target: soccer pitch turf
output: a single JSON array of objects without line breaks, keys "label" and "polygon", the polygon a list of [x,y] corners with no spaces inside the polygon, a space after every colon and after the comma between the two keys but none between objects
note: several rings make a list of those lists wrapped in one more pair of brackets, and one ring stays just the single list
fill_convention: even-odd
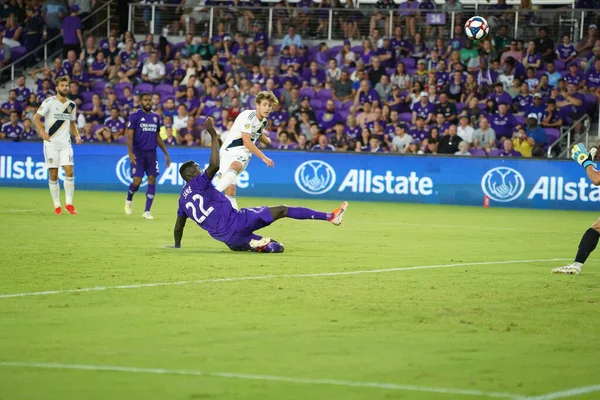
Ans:
[{"label": "soccer pitch turf", "polygon": [[[593,253],[581,276],[551,276],[550,269],[570,263],[583,232],[597,217],[597,213],[352,202],[341,227],[318,221],[281,220],[260,232],[287,245],[284,254],[233,253],[188,220],[181,249],[170,249],[178,197],[159,193],[153,206],[154,222],[141,219],[145,197],[141,191],[134,199],[134,216],[123,215],[124,193],[76,192],[79,215],[54,216],[48,190],[1,188],[0,195],[2,255],[0,265],[0,399],[347,399],[513,399],[600,398],[600,267]],[[338,202],[241,198],[239,206],[290,204],[330,211]]]}]

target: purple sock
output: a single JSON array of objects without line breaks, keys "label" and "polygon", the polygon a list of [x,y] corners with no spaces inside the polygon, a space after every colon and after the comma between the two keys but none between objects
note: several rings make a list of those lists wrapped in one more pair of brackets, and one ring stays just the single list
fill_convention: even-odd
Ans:
[{"label": "purple sock", "polygon": [[328,220],[332,218],[333,214],[329,213],[321,212],[306,208],[300,207],[287,207],[287,217],[289,218],[301,220],[309,219],[320,220]]},{"label": "purple sock", "polygon": [[135,186],[132,182],[129,186],[127,196],[127,201],[132,201],[133,195],[136,193],[139,188],[139,186]]},{"label": "purple sock", "polygon": [[146,194],[146,206],[145,211],[150,211],[150,209],[152,205],[153,200],[155,196],[156,189],[156,185],[154,184],[148,184],[148,186]]}]

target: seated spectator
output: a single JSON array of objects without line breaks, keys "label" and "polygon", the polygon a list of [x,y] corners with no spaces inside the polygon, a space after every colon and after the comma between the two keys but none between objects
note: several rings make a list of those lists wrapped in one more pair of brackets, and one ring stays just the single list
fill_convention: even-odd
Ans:
[{"label": "seated spectator", "polygon": [[29,118],[25,118],[23,121],[23,132],[21,136],[21,140],[36,140],[40,139],[36,129],[34,128],[32,124],[32,120]]},{"label": "seated spectator", "polygon": [[470,145],[473,141],[474,129],[468,124],[469,122],[468,118],[466,114],[461,114],[461,117],[459,119],[459,124],[457,128],[457,135],[461,137],[466,143]]},{"label": "seated spectator", "polygon": [[22,27],[18,24],[17,18],[15,14],[10,14],[6,21],[6,24],[4,28],[4,38],[13,40],[20,43],[24,43],[21,37],[22,31]]},{"label": "seated spectator", "polygon": [[532,104],[530,104],[527,108],[525,112],[526,115],[535,114],[537,115],[538,121],[541,120],[545,111],[546,107],[543,101],[542,95],[539,93],[535,93],[533,96]]},{"label": "seated spectator", "polygon": [[535,69],[532,67],[528,67],[527,70],[527,77],[525,80],[525,84],[526,82],[528,86],[530,91],[535,91],[539,85],[539,81],[540,80],[535,77]]},{"label": "seated spectator", "polygon": [[563,77],[560,73],[556,71],[556,67],[554,62],[551,62],[546,64],[546,70],[545,74],[548,78],[548,85],[552,88],[553,88],[557,87],[558,83],[558,81]]},{"label": "seated spectator", "polygon": [[95,82],[99,81],[103,81],[106,75],[108,67],[105,61],[103,52],[99,52],[96,56],[96,61],[92,63],[92,64],[88,69],[89,80]]},{"label": "seated spectator", "polygon": [[197,146],[201,145],[202,131],[199,127],[196,126],[196,119],[190,116],[187,120],[186,126],[182,128],[177,130],[177,141],[181,144],[188,146]]},{"label": "seated spectator", "polygon": [[118,99],[118,105],[124,109],[128,109],[129,110],[134,108],[134,97],[130,88],[126,86],[123,90],[123,97]]},{"label": "seated spectator", "polygon": [[19,113],[13,110],[10,114],[10,121],[2,125],[0,133],[0,138],[4,139],[4,138],[13,140],[14,141],[18,141],[22,140],[22,136],[24,131],[24,127],[19,121]]},{"label": "seated spectator", "polygon": [[436,138],[432,138],[428,140],[427,147],[424,151],[419,151],[418,154],[431,154],[435,155],[439,154],[438,151],[439,146],[439,142]]},{"label": "seated spectator", "polygon": [[538,126],[538,116],[535,114],[529,114],[527,118],[527,124],[526,131],[528,139],[530,143],[533,147],[532,152],[532,157],[544,157],[544,148],[547,143],[547,135],[545,131],[542,127]]},{"label": "seated spectator", "polygon": [[[316,90],[322,89],[324,87],[326,79],[325,73],[321,70],[319,70],[318,65],[315,61],[310,63],[310,68],[302,73],[302,87],[310,87]],[[288,73],[284,79],[287,80],[289,76],[294,76],[294,72],[292,68],[288,68]]]},{"label": "seated spectator", "polygon": [[355,95],[353,108],[355,113],[363,108],[365,103],[368,102],[374,107],[372,108],[377,108],[379,104],[379,97],[377,93],[374,89],[371,89],[369,80],[365,79],[360,82],[360,86]]},{"label": "seated spectator", "polygon": [[488,118],[484,116],[481,116],[479,122],[479,128],[473,132],[473,142],[477,141],[482,148],[487,152],[489,152],[495,148],[496,142],[496,132],[490,126]]},{"label": "seated spectator", "polygon": [[378,82],[375,86],[375,90],[378,94],[379,98],[384,100],[389,98],[392,92],[392,85],[389,80],[389,78],[387,75],[383,74],[380,79],[379,84]]},{"label": "seated spectator", "polygon": [[365,152],[376,153],[385,152],[384,148],[382,146],[381,148],[381,143],[378,137],[374,135],[370,135],[368,141],[368,145],[366,146],[362,146],[356,151],[361,152]]},{"label": "seated spectator", "polygon": [[189,115],[194,116],[197,114],[200,104],[199,100],[196,95],[195,91],[192,87],[188,87],[186,91],[186,97],[181,100],[181,104],[184,104],[187,108]]},{"label": "seated spectator", "polygon": [[87,91],[91,86],[88,74],[83,68],[81,62],[75,62],[72,69],[71,78],[71,82],[75,82],[78,84],[78,88],[82,91]]},{"label": "seated spectator", "polygon": [[0,69],[4,67],[11,62],[12,50],[9,46],[5,46],[2,42],[2,34],[0,31]]},{"label": "seated spectator", "polygon": [[520,94],[513,98],[512,110],[516,113],[521,114],[525,113],[527,109],[533,101],[533,97],[530,93],[529,86],[526,82],[522,82],[520,89]]},{"label": "seated spectator", "polygon": [[489,100],[493,100],[498,104],[502,102],[506,103],[506,104],[510,105],[512,104],[512,100],[511,96],[507,93],[505,92],[503,83],[498,82],[494,84],[494,92],[489,95],[488,95],[487,99]]},{"label": "seated spectator", "polygon": [[562,62],[566,65],[570,63],[570,62],[574,60],[577,54],[575,47],[571,42],[571,34],[563,34],[562,40],[562,44],[559,45],[556,50],[556,58]]},{"label": "seated spectator", "polygon": [[459,149],[456,153],[453,154],[460,156],[470,156],[471,154],[469,151],[469,143],[468,143],[465,141],[461,141],[458,146],[458,150]]},{"label": "seated spectator", "polygon": [[478,106],[478,101],[476,97],[472,97],[474,98],[471,98],[467,105],[467,107],[462,111],[466,113],[469,123],[473,126],[477,126],[478,121],[481,115],[481,111],[479,107]]},{"label": "seated spectator", "polygon": [[166,127],[165,130],[166,137],[163,141],[165,145],[170,145],[168,146],[176,145],[178,144],[173,132],[173,127],[169,126],[171,127]]},{"label": "seated spectator", "polygon": [[[429,94],[424,91],[420,93],[420,101],[412,106],[412,123],[416,125],[417,118],[422,117],[426,123],[432,122],[436,106],[429,102]],[[439,113],[443,116],[445,114]]]},{"label": "seated spectator", "polygon": [[534,41],[530,41],[525,55],[523,59],[523,65],[526,67],[532,67],[536,70],[541,69],[542,60],[542,56],[537,50]]},{"label": "seated spectator", "polygon": [[295,147],[294,143],[289,139],[289,135],[287,131],[283,130],[278,134],[278,138],[279,144],[275,146],[276,149],[283,150],[293,150]]},{"label": "seated spectator", "polygon": [[435,113],[438,114],[440,113],[443,114],[446,122],[456,123],[457,119],[457,110],[455,104],[448,102],[448,96],[443,92],[440,96],[440,103],[436,105],[435,109]]},{"label": "seated spectator", "polygon": [[117,73],[119,78],[121,83],[130,82],[133,84],[139,83],[141,73],[137,55],[133,53],[130,57],[126,65],[122,70]]},{"label": "seated spectator", "polygon": [[99,142],[99,141],[95,134],[93,130],[93,125],[91,122],[87,122],[83,130],[83,135],[81,135],[81,141],[84,143],[90,143]]},{"label": "seated spectator", "polygon": [[416,125],[415,126],[410,128],[408,133],[415,139],[422,141],[426,139],[429,135],[429,133],[425,125],[425,121],[422,117],[418,116],[416,121]]},{"label": "seated spectator", "polygon": [[310,150],[310,143],[307,138],[307,136],[302,133],[298,135],[298,142],[295,148],[295,150],[299,150],[304,151]]},{"label": "seated spectator", "polygon": [[330,144],[328,139],[326,135],[322,134],[318,136],[318,144],[314,145],[311,150],[316,151],[336,151],[335,147]]},{"label": "seated spectator", "polygon": [[108,44],[107,48],[101,50],[104,54],[105,58],[110,66],[114,65],[115,61],[115,58],[121,54],[121,52],[119,48],[118,47],[117,40],[115,36],[110,36],[108,39]]},{"label": "seated spectator", "polygon": [[411,135],[406,132],[406,128],[403,124],[395,127],[395,133],[392,140],[392,149],[396,152],[405,153],[410,144],[415,140]]},{"label": "seated spectator", "polygon": [[553,128],[560,129],[563,125],[563,119],[556,105],[556,99],[549,99],[547,103],[546,109],[541,120],[541,126],[545,128]]},{"label": "seated spectator", "polygon": [[514,150],[513,145],[513,141],[506,139],[508,140],[504,140],[503,144],[503,148],[498,154],[498,156],[503,157],[520,157],[522,156],[520,152]]},{"label": "seated spectator", "polygon": [[[35,102],[42,102],[49,97],[56,95],[55,91],[51,89],[52,85],[49,79],[45,79],[42,84],[42,86],[41,90],[36,93],[37,101]],[[77,85],[77,90],[80,90],[76,82],[75,85]],[[79,107],[81,105],[81,101],[80,100],[78,105]],[[73,83],[75,82],[70,82]]]},{"label": "seated spectator", "polygon": [[[439,154],[455,154],[459,150],[458,147],[459,143],[463,141],[461,137],[457,135],[457,130],[456,125],[451,125],[448,130],[448,133],[441,138],[439,146]],[[428,146],[431,146],[431,141],[429,141]]]},{"label": "seated spectator", "polygon": [[132,55],[137,55],[138,54],[135,48],[135,44],[134,40],[130,38],[131,39],[127,39],[125,43],[125,47],[120,51],[119,55],[124,62],[126,62],[130,59]]},{"label": "seated spectator", "polygon": [[514,150],[520,153],[524,157],[532,157],[532,152],[533,148],[532,141],[528,140],[527,134],[524,127],[518,127],[517,131],[514,134],[512,140]]},{"label": "seated spectator", "polygon": [[149,59],[144,65],[142,69],[142,80],[147,83],[154,84],[158,84],[162,82],[166,75],[165,68],[164,64],[158,60],[158,54],[155,52],[151,52]]},{"label": "seated spectator", "polygon": [[119,116],[119,109],[115,106],[110,109],[110,117],[106,118],[104,122],[105,127],[109,129],[110,133],[114,140],[117,140],[125,135],[125,127],[126,123],[124,119]]},{"label": "seated spectator", "polygon": [[16,92],[16,100],[21,103],[21,106],[24,106],[32,92],[26,85],[26,77],[23,73],[17,77],[15,90]]},{"label": "seated spectator", "polygon": [[94,125],[99,124],[103,124],[105,118],[106,112],[106,107],[102,103],[99,94],[94,94],[92,98],[92,106],[93,104],[92,110],[88,111],[83,111],[83,113],[86,117],[86,121],[91,123]]},{"label": "seated spectator", "polygon": [[492,128],[495,132],[498,138],[504,137],[506,138],[511,137],[517,124],[517,122],[513,116],[508,112],[508,104],[503,102],[498,107],[498,113],[487,116],[490,120],[490,124]]},{"label": "seated spectator", "polygon": [[13,89],[9,91],[8,101],[4,103],[0,106],[0,111],[2,112],[3,116],[2,120],[4,121],[8,119],[12,111],[16,111],[20,115],[22,111],[21,104],[17,100],[17,91]]},{"label": "seated spectator", "polygon": [[[78,108],[79,109],[83,103],[83,97],[81,96],[78,83],[74,81],[71,81],[69,85],[69,92],[67,96],[68,99],[74,101]],[[56,93],[52,92],[51,96],[55,94]],[[49,79],[47,85],[48,87],[49,85]]]}]

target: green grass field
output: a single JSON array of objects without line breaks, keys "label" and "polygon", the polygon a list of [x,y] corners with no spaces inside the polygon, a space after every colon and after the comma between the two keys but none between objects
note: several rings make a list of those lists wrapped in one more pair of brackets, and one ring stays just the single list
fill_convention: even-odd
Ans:
[{"label": "green grass field", "polygon": [[[144,193],[136,195],[132,217],[123,215],[124,193],[76,192],[77,215],[54,216],[48,190],[2,189],[0,193],[1,242],[0,281],[0,400],[11,399],[304,399],[457,399],[502,398],[511,399],[600,398],[600,372],[600,267],[594,254],[580,276],[551,276],[550,269],[570,263],[582,234],[597,217],[597,213],[366,203],[352,203],[341,228],[317,221],[280,221],[262,232],[286,244],[285,254],[233,253],[188,222],[181,250],[171,248],[177,196],[158,193],[153,210],[155,221],[142,220]],[[288,200],[284,203],[329,210],[338,204],[326,201]],[[273,205],[282,202],[271,199],[240,198],[240,206]],[[59,292],[13,297],[5,296],[43,291]]]}]

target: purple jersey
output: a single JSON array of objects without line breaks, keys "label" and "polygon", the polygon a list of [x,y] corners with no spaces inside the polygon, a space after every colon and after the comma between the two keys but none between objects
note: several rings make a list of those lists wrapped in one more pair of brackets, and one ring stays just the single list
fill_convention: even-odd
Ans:
[{"label": "purple jersey", "polygon": [[358,126],[353,127],[355,128],[351,128],[347,126],[346,125],[344,132],[350,139],[354,140],[359,136],[361,132],[361,128]]},{"label": "purple jersey", "polygon": [[42,102],[47,98],[56,95],[52,90],[45,91],[41,90],[43,91],[38,91],[36,95],[38,100],[38,101]]},{"label": "purple jersey", "polygon": [[134,130],[133,141],[133,148],[144,151],[156,150],[157,146],[157,139],[161,123],[159,115],[153,112],[147,113],[140,109],[131,114],[129,117],[127,128]]},{"label": "purple jersey", "polygon": [[415,139],[417,139],[420,141],[422,141],[428,138],[429,134],[429,132],[425,129],[419,129],[415,126],[410,129],[408,133],[411,136]]},{"label": "purple jersey", "polygon": [[573,75],[570,73],[566,75],[565,74],[564,78],[568,85],[572,83],[576,85],[577,87],[583,81],[583,77],[581,74],[577,73],[574,75]]},{"label": "purple jersey", "polygon": [[216,106],[216,104],[217,100],[221,100],[220,96],[218,96],[215,98],[214,98],[211,96],[204,96],[202,99],[202,103],[203,103],[205,108],[211,108]]},{"label": "purple jersey", "polygon": [[434,105],[428,102],[425,106],[420,102],[417,103],[412,106],[412,111],[417,113],[418,118],[419,117],[423,117],[426,121],[430,113],[431,115],[434,111]]},{"label": "purple jersey", "polygon": [[564,60],[572,56],[576,56],[576,50],[574,45],[572,44],[566,46],[562,44],[557,47],[556,52],[560,60]]},{"label": "purple jersey", "polygon": [[105,120],[105,121],[104,125],[110,129],[111,133],[116,133],[121,130],[125,128],[125,120],[121,117],[117,117],[117,119],[112,119],[114,118],[110,117]]},{"label": "purple jersey", "polygon": [[532,64],[536,64],[537,62],[541,60],[541,55],[538,53],[532,55],[528,55],[526,59],[527,59],[528,65],[531,66]]},{"label": "purple jersey", "polygon": [[26,87],[18,87],[14,89],[16,91],[17,95],[17,101],[20,103],[26,103],[31,93],[30,89]]},{"label": "purple jersey", "polygon": [[324,112],[317,117],[319,125],[321,129],[327,131],[333,129],[337,122],[343,122],[341,116],[336,112],[331,113],[327,112]]},{"label": "purple jersey", "polygon": [[511,137],[513,133],[514,129],[517,124],[514,118],[511,114],[505,114],[503,117],[499,114],[495,114],[489,117],[490,121],[490,125],[495,132],[498,137]]},{"label": "purple jersey", "polygon": [[17,113],[21,113],[22,109],[22,108],[19,102],[16,101],[11,103],[10,101],[3,103],[0,107],[4,109],[13,110],[19,112]]},{"label": "purple jersey", "polygon": [[24,131],[24,127],[19,123],[16,124],[18,125],[12,125],[10,122],[3,124],[1,130],[4,135],[6,135],[6,138],[10,139],[17,140],[21,139],[21,137]]},{"label": "purple jersey", "polygon": [[303,74],[302,79],[307,82],[309,87],[315,87],[325,82],[325,74],[322,70],[318,70],[314,73],[310,70],[303,72]]},{"label": "purple jersey", "polygon": [[184,100],[179,104],[182,104],[186,105],[188,113],[199,108],[200,104],[200,102],[198,98],[195,97],[191,99],[184,98]]},{"label": "purple jersey", "polygon": [[250,240],[260,238],[252,232],[267,226],[274,221],[268,207],[262,207],[237,211],[233,209],[229,200],[214,187],[206,174],[202,173],[185,184],[182,190],[179,201],[178,216],[190,218],[202,228],[208,232],[211,237],[226,244],[232,249],[239,249],[249,244]]},{"label": "purple jersey", "polygon": [[268,119],[272,121],[274,127],[278,127],[282,125],[283,123],[289,119],[289,116],[287,112],[283,111],[278,111],[280,112],[271,112],[269,115]]},{"label": "purple jersey", "polygon": [[599,72],[595,70],[590,70],[587,74],[585,79],[587,84],[588,89],[589,88],[596,88],[600,87],[600,72]]},{"label": "purple jersey", "polygon": [[504,92],[503,93],[499,95],[495,92],[493,92],[488,96],[488,100],[492,99],[496,101],[497,104],[504,103],[511,105],[512,103],[512,99],[510,95],[508,93]]},{"label": "purple jersey", "polygon": [[529,95],[519,95],[514,98],[513,101],[517,106],[519,112],[523,112],[529,107],[532,102],[532,95],[527,94]]},{"label": "purple jersey", "polygon": [[378,94],[374,89],[370,89],[368,93],[362,92],[360,93],[359,98],[359,104],[362,105],[366,102],[374,103],[372,102],[380,100]]}]

